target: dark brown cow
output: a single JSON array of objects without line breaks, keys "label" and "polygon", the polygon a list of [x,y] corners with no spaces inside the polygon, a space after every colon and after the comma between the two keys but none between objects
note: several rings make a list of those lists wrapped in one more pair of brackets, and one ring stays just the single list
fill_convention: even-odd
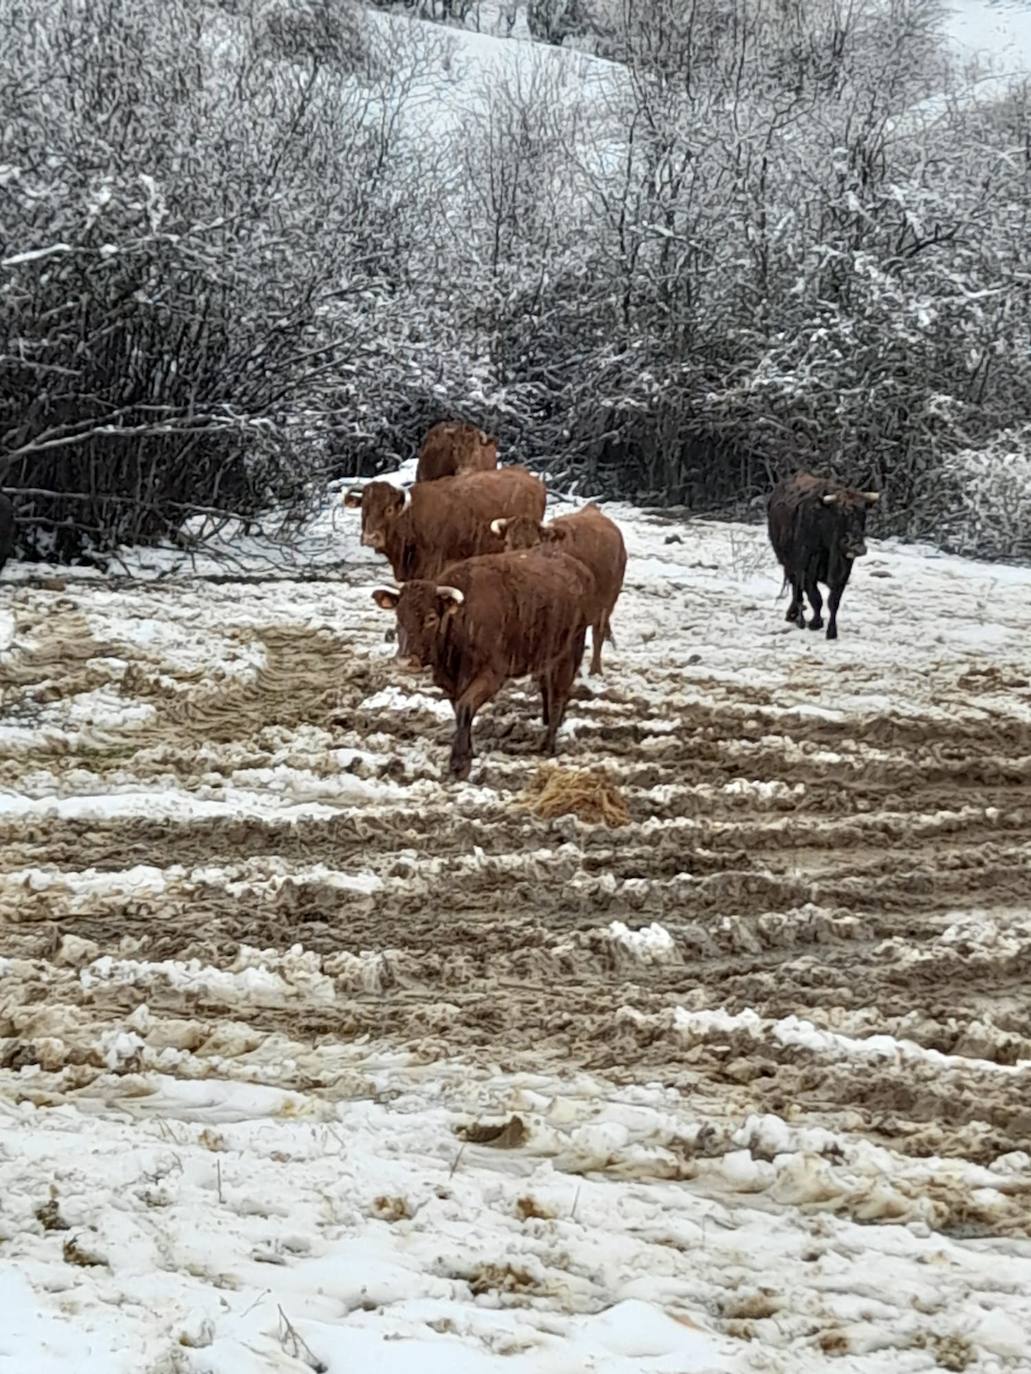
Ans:
[{"label": "dark brown cow", "polygon": [[481,554],[503,552],[503,540],[490,531],[490,522],[501,509],[505,516],[529,515],[540,520],[544,512],[547,492],[542,482],[523,467],[507,467],[491,472],[477,472],[415,485],[406,492],[384,481],[374,481],[345,495],[345,505],[362,510],[362,544],[385,554],[398,581],[435,577],[446,564]]},{"label": "dark brown cow", "polygon": [[868,510],[880,500],[878,491],[862,492],[805,472],[780,480],[768,501],[768,530],[771,544],[784,572],[784,585],[791,584],[792,598],[785,619],[805,628],[803,591],[814,611],[808,628],[818,631],[822,626],[822,596],[817,585],[821,582],[829,588],[827,639],[837,639],[837,611],[855,559],[866,555],[865,529]]},{"label": "dark brown cow", "polygon": [[546,525],[527,517],[499,518],[492,521],[492,531],[504,537],[507,550],[539,548],[545,551],[567,554],[579,560],[592,574],[594,589],[587,611],[592,637],[591,674],[602,673],[602,640],[607,637],[612,644],[610,618],[622,588],[627,560],[625,544],[618,526],[593,503],[569,515],[559,517]]},{"label": "dark brown cow", "polygon": [[419,455],[416,476],[417,484],[469,472],[494,470],[497,466],[498,453],[496,440],[474,426],[460,422],[443,421],[432,426],[425,436]]},{"label": "dark brown cow", "polygon": [[397,612],[398,657],[413,669],[430,668],[435,683],[446,695],[454,708],[456,727],[448,769],[455,778],[467,778],[472,764],[472,722],[479,709],[494,697],[506,680],[532,675],[541,689],[545,752],[552,753],[583,653],[587,626],[584,607],[591,593],[590,574],[579,561],[562,554],[527,553],[481,556],[447,566],[438,578],[409,581],[399,588],[377,588],[372,595],[379,607]]}]

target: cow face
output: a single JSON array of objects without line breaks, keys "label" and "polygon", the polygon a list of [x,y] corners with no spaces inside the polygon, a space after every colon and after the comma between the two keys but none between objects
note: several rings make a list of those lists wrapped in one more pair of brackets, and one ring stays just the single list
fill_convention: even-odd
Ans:
[{"label": "cow face", "polygon": [[866,537],[866,522],[868,510],[879,501],[879,492],[863,492],[847,489],[825,495],[823,499],[824,505],[835,513],[841,537],[841,553],[851,561],[867,554]]},{"label": "cow face", "polygon": [[545,536],[545,530],[536,520],[526,516],[518,516],[506,519],[497,519],[491,522],[491,532],[503,539],[506,551],[529,549],[537,546]]},{"label": "cow face", "polygon": [[432,665],[434,644],[449,618],[457,612],[465,599],[460,589],[426,580],[416,580],[404,584],[401,588],[377,588],[373,593],[373,599],[382,610],[395,610],[397,619],[397,658],[409,671],[418,672]]},{"label": "cow face", "polygon": [[352,501],[353,492],[349,492],[345,498],[345,504],[351,506],[360,504],[362,515],[362,545],[382,553],[386,548],[390,525],[404,510],[410,498],[409,493],[383,481],[372,481],[362,491],[359,502]]}]

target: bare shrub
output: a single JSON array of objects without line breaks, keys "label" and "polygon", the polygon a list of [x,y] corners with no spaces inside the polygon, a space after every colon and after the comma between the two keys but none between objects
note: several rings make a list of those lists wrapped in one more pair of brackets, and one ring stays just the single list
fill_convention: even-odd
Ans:
[{"label": "bare shrub", "polygon": [[407,231],[396,211],[399,118],[410,89],[392,75],[376,90],[310,51],[296,64],[268,64],[250,28],[195,0],[90,0],[90,4],[0,1],[0,26],[8,55],[0,86],[0,480],[26,494],[28,552],[73,557],[85,550],[175,533],[198,511],[216,525],[227,515],[305,501],[322,462],[327,396],[360,347],[355,329],[338,327],[339,296],[398,268]]},{"label": "bare shrub", "polygon": [[363,11],[349,0],[268,0],[255,17],[254,49],[260,56],[294,62],[313,62],[343,73],[365,70],[369,59],[370,48]]},{"label": "bare shrub", "polygon": [[977,558],[1031,560],[1031,427],[1025,426],[998,434],[981,450],[963,450],[945,456],[939,468],[916,486],[907,533],[915,538],[932,536],[949,550]]}]

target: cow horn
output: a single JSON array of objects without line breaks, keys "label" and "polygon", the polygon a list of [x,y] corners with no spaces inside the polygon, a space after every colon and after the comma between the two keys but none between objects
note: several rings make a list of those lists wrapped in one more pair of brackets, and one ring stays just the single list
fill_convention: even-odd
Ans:
[{"label": "cow horn", "polygon": [[492,533],[497,537],[501,537],[508,523],[507,519],[498,518],[493,520],[490,527]]},{"label": "cow horn", "polygon": [[822,500],[824,504],[829,506],[839,504],[840,500],[840,496],[839,493],[828,493],[823,496]]},{"label": "cow horn", "polygon": [[879,502],[881,493],[877,491],[867,491],[862,493],[863,498],[869,505],[873,505]]},{"label": "cow horn", "polygon": [[464,600],[464,593],[456,587],[445,585],[438,585],[436,589],[437,595],[451,600],[457,605],[463,604]]}]

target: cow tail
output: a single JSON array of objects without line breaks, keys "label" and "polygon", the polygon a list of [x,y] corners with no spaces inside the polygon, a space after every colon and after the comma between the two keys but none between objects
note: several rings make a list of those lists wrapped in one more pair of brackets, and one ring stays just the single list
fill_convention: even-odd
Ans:
[{"label": "cow tail", "polygon": [[781,587],[778,593],[778,599],[784,596],[789,584],[789,577],[786,572],[783,578]]},{"label": "cow tail", "polygon": [[605,639],[615,650],[616,646],[616,642],[611,627],[611,622],[606,622]]}]

